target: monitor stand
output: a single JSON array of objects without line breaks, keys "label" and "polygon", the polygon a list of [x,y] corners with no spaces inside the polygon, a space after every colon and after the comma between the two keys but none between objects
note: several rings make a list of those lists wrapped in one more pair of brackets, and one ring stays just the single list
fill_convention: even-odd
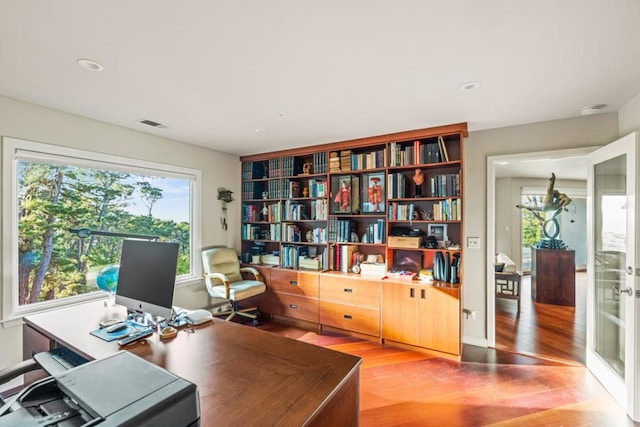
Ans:
[{"label": "monitor stand", "polygon": [[127,322],[135,326],[146,327],[155,327],[164,320],[163,318],[146,313],[131,309],[127,309]]}]

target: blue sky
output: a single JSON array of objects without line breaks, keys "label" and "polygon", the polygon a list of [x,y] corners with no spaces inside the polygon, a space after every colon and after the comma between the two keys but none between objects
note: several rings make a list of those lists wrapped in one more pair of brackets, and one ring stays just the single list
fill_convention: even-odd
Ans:
[{"label": "blue sky", "polygon": [[[176,222],[189,222],[189,181],[180,179],[170,178],[147,177],[147,180],[151,185],[162,189],[162,198],[153,206],[152,215],[156,218],[167,220],[173,220]],[[138,215],[146,215],[148,211],[147,207],[144,203],[138,191],[133,195],[134,199],[134,204],[125,209],[130,213]]]}]

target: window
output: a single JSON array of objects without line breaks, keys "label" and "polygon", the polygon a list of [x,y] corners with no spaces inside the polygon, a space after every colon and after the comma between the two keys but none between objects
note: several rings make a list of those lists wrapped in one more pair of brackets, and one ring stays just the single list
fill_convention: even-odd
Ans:
[{"label": "window", "polygon": [[[179,261],[176,284],[198,279],[200,264],[195,248],[199,248],[199,198],[200,172],[197,170],[6,138],[3,142],[3,255],[4,264],[3,318],[7,319],[50,307],[104,296],[105,279],[119,260],[123,236],[155,236],[160,240],[180,243]],[[76,230],[91,230],[86,238]]]}]

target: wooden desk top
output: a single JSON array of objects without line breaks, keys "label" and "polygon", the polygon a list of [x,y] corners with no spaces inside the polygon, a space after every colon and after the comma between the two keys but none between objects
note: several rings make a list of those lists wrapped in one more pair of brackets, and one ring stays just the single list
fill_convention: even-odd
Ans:
[{"label": "wooden desk top", "polygon": [[[123,348],[198,385],[200,397],[202,425],[296,425],[315,424],[321,421],[318,414],[328,407],[332,413],[341,412],[342,420],[351,419],[350,425],[357,424],[358,415],[359,371],[360,358],[273,334],[268,332],[214,318],[214,321],[194,328],[194,334],[181,330],[176,338],[162,342],[156,334],[136,343]],[[116,342],[106,342],[88,333],[97,327],[99,321],[115,317],[124,318],[125,308],[116,306],[107,309],[101,301],[65,308],[25,317],[25,325],[90,359],[101,358],[116,352],[120,349]],[[355,406],[347,404],[342,409],[336,406],[346,383],[350,383],[348,393],[356,396]]]}]

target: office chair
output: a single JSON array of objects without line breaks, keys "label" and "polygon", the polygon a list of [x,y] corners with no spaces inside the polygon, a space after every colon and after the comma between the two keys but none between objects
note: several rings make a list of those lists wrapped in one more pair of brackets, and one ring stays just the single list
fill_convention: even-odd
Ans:
[{"label": "office chair", "polygon": [[[260,273],[253,267],[241,267],[238,257],[234,249],[225,247],[216,247],[202,251],[205,282],[208,293],[211,297],[228,299],[231,303],[231,310],[219,313],[212,313],[216,316],[227,315],[226,320],[231,320],[237,315],[253,319],[253,324],[257,326],[257,314],[251,313],[257,311],[257,307],[239,309],[238,302],[261,294],[266,291],[266,285],[261,279]],[[243,272],[251,273],[256,280],[245,280],[242,275]]]}]

